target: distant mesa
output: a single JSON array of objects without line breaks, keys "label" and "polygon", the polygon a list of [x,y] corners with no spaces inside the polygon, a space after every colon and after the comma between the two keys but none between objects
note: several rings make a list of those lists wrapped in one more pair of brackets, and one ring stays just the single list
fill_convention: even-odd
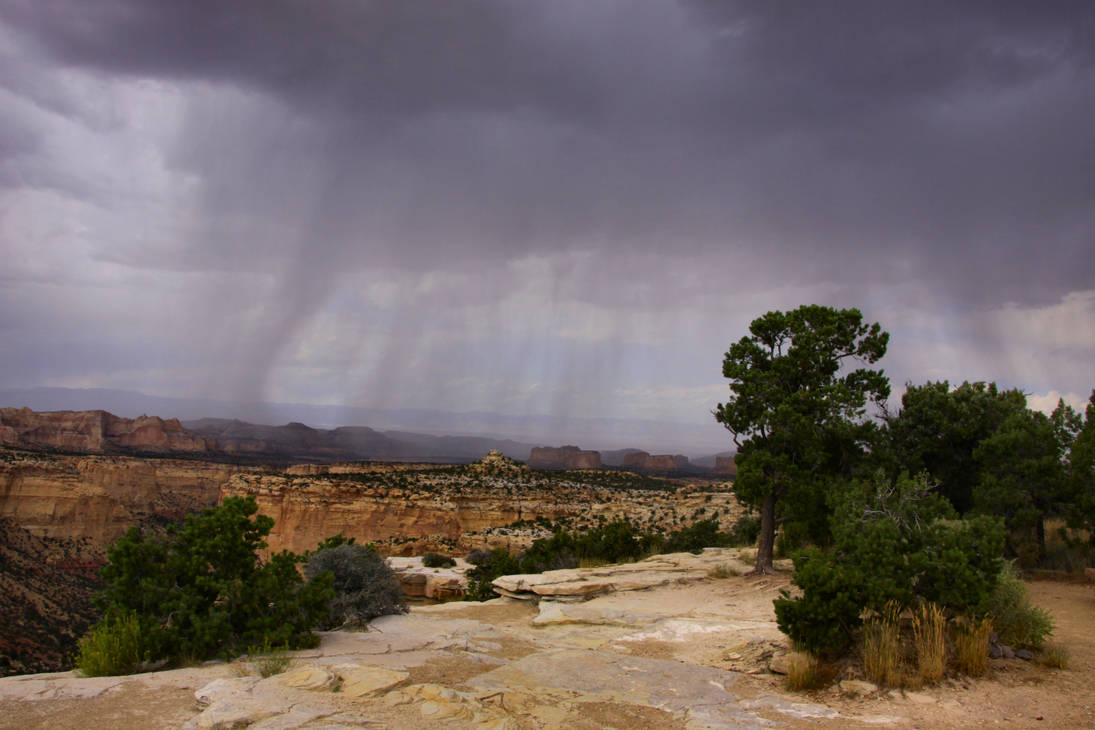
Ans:
[{"label": "distant mesa", "polygon": [[601,455],[598,451],[584,450],[572,445],[567,445],[560,447],[536,447],[532,448],[528,464],[529,468],[547,470],[592,469],[602,469]]},{"label": "distant mesa", "polygon": [[732,476],[736,475],[737,468],[734,456],[716,456],[714,468],[712,474]]},{"label": "distant mesa", "polygon": [[164,419],[142,415],[134,419],[121,418],[104,411],[64,411],[41,413],[25,408],[0,408],[0,444],[5,446],[93,453],[121,453],[136,452],[177,453],[191,455],[203,454],[215,449],[215,441],[186,430],[177,419]]},{"label": "distant mesa", "polygon": [[622,467],[629,470],[650,473],[674,473],[694,470],[687,456],[679,455],[653,455],[644,451],[635,451],[623,456]]},{"label": "distant mesa", "polygon": [[326,463],[361,460],[450,463],[470,463],[480,458],[487,450],[496,449],[510,458],[525,459],[532,445],[510,440],[484,437],[461,437],[395,432],[382,433],[368,427],[354,426],[324,430],[293,422],[280,426],[258,425],[234,419],[208,418],[184,422],[144,415],[133,419],[123,418],[102,410],[38,412],[24,408],[0,408],[0,446],[71,453],[119,455],[166,455],[243,463],[294,462]]}]

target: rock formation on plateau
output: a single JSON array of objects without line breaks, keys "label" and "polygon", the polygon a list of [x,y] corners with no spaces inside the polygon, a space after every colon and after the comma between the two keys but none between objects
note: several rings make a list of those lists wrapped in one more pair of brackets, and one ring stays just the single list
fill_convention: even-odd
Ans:
[{"label": "rock formation on plateau", "polygon": [[532,449],[528,463],[529,467],[535,469],[559,470],[582,469],[598,469],[602,467],[600,453],[596,451],[584,450],[572,445],[558,447],[536,447]]},{"label": "rock formation on plateau", "polygon": [[641,472],[666,474],[684,471],[688,470],[691,466],[689,459],[682,455],[652,455],[644,451],[635,451],[624,456],[622,464],[623,468]]},{"label": "rock formation on plateau", "polygon": [[713,471],[714,474],[731,476],[737,475],[737,468],[734,456],[715,456],[715,465]]},{"label": "rock formation on plateau", "polygon": [[157,417],[144,416],[134,419],[120,418],[104,411],[64,411],[41,413],[25,408],[1,408],[0,413],[0,445],[15,447],[89,453],[109,453],[138,452],[203,454],[215,449],[213,440],[188,432],[177,419],[164,420]]}]

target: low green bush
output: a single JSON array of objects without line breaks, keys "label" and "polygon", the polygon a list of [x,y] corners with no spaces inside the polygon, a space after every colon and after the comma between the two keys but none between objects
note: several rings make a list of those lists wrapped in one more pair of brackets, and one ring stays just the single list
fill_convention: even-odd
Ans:
[{"label": "low green bush", "polygon": [[1026,585],[1019,577],[1011,563],[1005,563],[999,582],[984,602],[984,610],[991,618],[1000,643],[1017,648],[1039,649],[1055,629],[1051,614],[1044,609],[1031,605],[1028,599]]},{"label": "low green bush", "polygon": [[79,641],[76,666],[85,675],[89,677],[122,675],[136,672],[143,662],[147,661],[148,653],[143,641],[140,622],[135,613],[127,613],[122,616],[105,621],[97,625]]},{"label": "low green bush", "polygon": [[760,520],[759,515],[753,514],[747,514],[742,516],[735,522],[730,531],[730,539],[729,544],[737,547],[748,546],[752,546],[756,544],[760,531]]},{"label": "low green bush", "polygon": [[967,613],[981,606],[995,586],[1003,561],[1004,531],[999,519],[981,516],[967,521],[948,519],[954,515],[947,504],[935,497],[925,477],[913,480],[905,476],[892,483],[880,476],[873,483],[856,483],[835,494],[833,534],[835,543],[830,550],[811,549],[796,555],[793,582],[803,593],[793,599],[786,590],[775,602],[778,627],[797,644],[812,652],[842,652],[848,647],[865,611],[881,612],[890,600],[905,607],[921,601],[934,602],[950,613]]},{"label": "low green bush", "polygon": [[467,600],[478,601],[484,601],[496,597],[492,585],[492,581],[503,575],[522,573],[518,560],[503,548],[496,548],[490,552],[482,551],[475,551],[466,559],[475,566],[466,573],[468,584],[466,596]]},{"label": "low green bush", "polygon": [[669,553],[676,552],[689,552],[698,553],[707,547],[722,547],[730,545],[732,540],[731,535],[720,531],[718,523],[713,519],[699,520],[692,525],[672,533],[661,548],[663,552]]},{"label": "low green bush", "polygon": [[324,626],[328,628],[365,626],[372,619],[385,615],[405,613],[407,609],[400,584],[388,564],[373,546],[344,543],[336,546],[321,549],[309,555],[303,570],[310,581],[319,580],[328,574],[335,596],[329,602]]},{"label": "low green bush", "polygon": [[181,524],[169,526],[164,533],[144,533],[133,527],[107,551],[107,563],[99,573],[107,586],[94,600],[107,620],[93,630],[93,636],[114,637],[121,631],[139,636],[141,652],[151,661],[169,660],[176,663],[238,655],[248,646],[266,643],[296,647],[314,645],[315,637],[311,632],[324,613],[331,594],[329,577],[304,583],[297,569],[303,557],[283,551],[262,562],[257,553],[266,547],[265,539],[273,525],[273,518],[259,514],[254,498],[228,497],[222,504],[188,516]]},{"label": "low green bush", "polygon": [[450,557],[431,552],[427,552],[423,557],[423,566],[429,568],[441,568],[452,567],[456,564],[454,559]]}]

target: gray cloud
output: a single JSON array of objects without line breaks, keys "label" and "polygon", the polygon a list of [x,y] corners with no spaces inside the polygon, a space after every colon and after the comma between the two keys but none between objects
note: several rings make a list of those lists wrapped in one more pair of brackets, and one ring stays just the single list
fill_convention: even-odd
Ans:
[{"label": "gray cloud", "polygon": [[[208,377],[258,397],[277,384],[277,363],[289,360],[328,320],[389,336],[370,371],[348,379],[358,391],[397,392],[409,361],[445,359],[442,340],[396,338],[398,328],[429,330],[443,311],[452,331],[472,331],[477,316],[520,333],[500,362],[541,357],[554,364],[540,379],[604,378],[621,370],[620,345],[606,338],[602,358],[540,341],[560,334],[518,327],[505,312],[482,312],[483,301],[511,301],[510,310],[551,329],[645,328],[667,348],[686,347],[665,317],[678,316],[677,330],[726,344],[761,307],[791,307],[816,294],[848,306],[874,301],[882,313],[900,300],[945,321],[1004,306],[1045,307],[1095,285],[1095,136],[1095,6],[1082,2],[785,3],[781,2],[550,3],[222,2],[112,0],[93,9],[75,0],[10,0],[0,5],[1,86],[23,112],[0,113],[0,183],[20,193],[46,187],[102,211],[84,243],[101,276],[145,276],[188,284],[192,305],[177,338],[217,353]],[[123,151],[135,138],[133,185],[158,185],[147,205],[120,180],[104,186],[91,146],[114,139]],[[331,314],[340,291],[396,282],[400,295],[351,321]],[[71,126],[90,140],[58,148],[57,138]],[[452,361],[464,373],[484,369],[472,352]],[[699,387],[700,366],[677,366],[688,387]],[[520,308],[520,291],[536,291],[541,307]],[[8,242],[9,253],[34,262],[39,255]],[[455,277],[436,290],[423,286],[440,272]],[[55,121],[45,132],[27,121],[33,113]],[[520,381],[522,373],[488,368],[496,378]],[[345,348],[348,357],[366,358],[365,345]],[[96,83],[117,91],[98,98]]]}]

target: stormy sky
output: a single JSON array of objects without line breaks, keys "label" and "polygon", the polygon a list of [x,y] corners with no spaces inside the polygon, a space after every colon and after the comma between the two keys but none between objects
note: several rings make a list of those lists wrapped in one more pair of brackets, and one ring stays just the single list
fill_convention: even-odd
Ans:
[{"label": "stormy sky", "polygon": [[905,382],[987,380],[1024,389],[1039,407],[1064,397],[1079,407],[1095,386],[1095,8],[1092,2],[694,2],[686,0],[573,0],[489,2],[0,0],[0,388],[51,386],[124,388],[168,396],[548,415],[558,419],[600,417],[705,424],[720,438],[709,412],[726,393],[721,356],[760,313],[811,303],[858,308],[892,334],[884,366],[898,393]]}]

